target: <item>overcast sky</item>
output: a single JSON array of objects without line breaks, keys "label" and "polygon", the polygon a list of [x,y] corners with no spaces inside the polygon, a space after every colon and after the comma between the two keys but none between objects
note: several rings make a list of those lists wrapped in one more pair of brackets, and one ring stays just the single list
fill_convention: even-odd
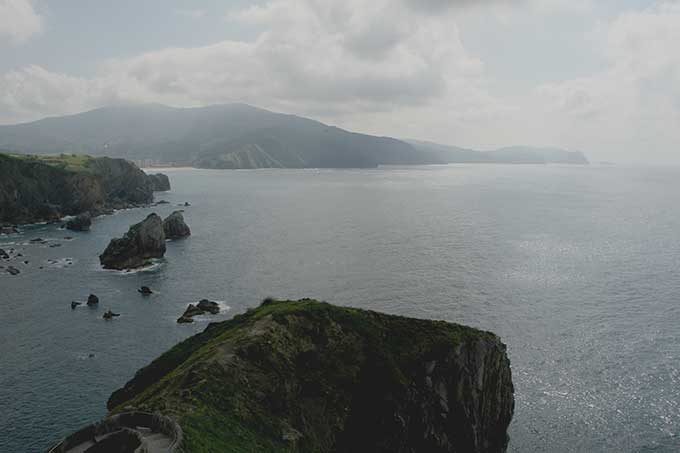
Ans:
[{"label": "overcast sky", "polygon": [[407,138],[415,138],[483,149],[516,144],[549,145],[582,150],[595,160],[680,162],[680,1],[622,0],[313,0],[228,1],[126,0],[103,2],[84,0],[0,0],[0,124],[14,123],[120,103],[159,102],[176,106],[193,106],[240,101],[282,112],[298,114],[356,131]]}]

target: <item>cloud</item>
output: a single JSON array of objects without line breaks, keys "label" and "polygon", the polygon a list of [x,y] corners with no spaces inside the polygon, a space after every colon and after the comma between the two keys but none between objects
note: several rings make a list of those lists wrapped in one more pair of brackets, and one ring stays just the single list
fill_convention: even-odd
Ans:
[{"label": "cloud", "polygon": [[607,69],[587,77],[542,85],[535,90],[535,102],[564,135],[578,134],[592,143],[597,143],[603,148],[637,148],[640,153],[649,152],[663,153],[669,156],[677,154],[677,145],[680,141],[680,130],[676,127],[680,122],[680,55],[677,51],[677,44],[680,40],[680,5],[674,2],[663,2],[644,10],[627,12],[604,24],[600,32],[601,51],[609,61]]},{"label": "cloud", "polygon": [[23,118],[61,109],[68,112],[109,100],[159,101],[177,105],[189,105],[241,101],[302,114],[325,112],[328,116],[345,112],[385,112],[395,108],[420,106],[453,95],[462,109],[465,104],[477,111],[485,107],[473,104],[476,96],[483,104],[489,100],[477,82],[484,71],[482,63],[464,51],[453,16],[413,16],[406,6],[386,0],[377,0],[368,4],[360,0],[333,2],[326,0],[304,0],[293,2],[275,0],[263,6],[255,6],[229,14],[228,20],[259,27],[262,31],[254,41],[223,41],[208,46],[189,48],[171,48],[106,62],[99,77],[84,79],[55,74],[37,66],[6,74],[0,86],[0,107]]},{"label": "cloud", "polygon": [[19,43],[42,31],[43,25],[43,21],[41,17],[35,10],[30,0],[0,0],[0,41],[7,40],[13,43]]},{"label": "cloud", "polygon": [[[452,8],[441,3],[415,13],[411,0],[348,0],[342,3],[328,0],[273,0],[268,3],[229,12],[225,21],[256,31],[255,38],[247,41],[227,40],[200,47],[170,48],[102,62],[98,76],[86,78],[60,73],[35,65],[0,75],[0,122],[7,123],[84,110],[108,104],[130,102],[160,102],[172,105],[187,106],[231,102],[245,102],[275,110],[309,116],[343,127],[369,133],[430,139],[466,146],[494,147],[513,143],[562,146],[597,152],[604,159],[615,159],[622,152],[637,156],[642,149],[672,158],[680,138],[680,55],[675,51],[680,38],[680,4],[665,1],[649,8],[624,12],[602,21],[590,43],[603,60],[592,73],[573,78],[508,89],[502,73],[490,73],[489,67],[465,47],[457,23],[475,17],[484,26],[502,33],[498,12],[513,11],[505,17],[521,27],[536,20],[560,20],[568,15],[576,22],[594,6],[592,1],[547,0],[540,5],[537,0],[517,0],[528,16],[508,8],[510,1],[486,1],[483,8]],[[518,52],[517,42],[508,34],[506,52]]]}]

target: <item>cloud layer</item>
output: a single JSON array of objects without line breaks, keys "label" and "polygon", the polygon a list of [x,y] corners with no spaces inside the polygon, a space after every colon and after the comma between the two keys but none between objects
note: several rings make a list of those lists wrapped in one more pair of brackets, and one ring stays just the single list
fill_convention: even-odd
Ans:
[{"label": "cloud layer", "polygon": [[24,41],[41,31],[43,22],[41,17],[37,13],[29,0],[0,0],[0,43],[3,41],[8,41],[12,43],[19,43]]},{"label": "cloud layer", "polygon": [[[676,144],[680,142],[680,55],[676,50],[680,37],[680,4],[666,1],[650,8],[619,13],[594,30],[592,43],[605,60],[604,68],[586,77],[541,83],[523,93],[503,92],[495,87],[504,74],[492,74],[483,60],[466,49],[458,23],[473,14],[510,20],[524,11],[538,21],[539,15],[590,14],[595,3],[585,0],[574,2],[556,0],[430,2],[426,4],[409,0],[348,0],[342,3],[328,0],[275,1],[225,13],[224,26],[245,25],[260,31],[254,39],[246,41],[227,40],[200,47],[165,49],[101,63],[99,75],[87,78],[54,72],[37,64],[0,74],[0,122],[13,122],[51,115],[75,112],[112,103],[153,101],[177,105],[198,105],[238,101],[314,117],[354,129],[374,133],[423,138],[470,146],[496,146],[513,143],[546,144],[600,151],[603,157],[615,159],[618,150],[653,151],[670,159],[677,158]],[[16,0],[0,0],[0,12],[3,7],[31,4]],[[14,32],[12,40],[25,39],[31,34]]]}]

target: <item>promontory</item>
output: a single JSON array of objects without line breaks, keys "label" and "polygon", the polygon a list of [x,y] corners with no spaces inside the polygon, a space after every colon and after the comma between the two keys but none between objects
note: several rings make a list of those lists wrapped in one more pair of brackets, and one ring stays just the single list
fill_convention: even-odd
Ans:
[{"label": "promontory", "polygon": [[[128,437],[139,431],[135,449],[142,445],[151,429],[159,432],[157,437],[173,447],[166,451],[198,452],[481,452],[486,453],[505,452],[508,441],[507,429],[513,414],[514,400],[510,366],[505,346],[495,334],[442,321],[420,320],[328,304],[311,300],[285,301],[267,300],[255,309],[223,322],[210,324],[203,332],[182,342],[139,371],[125,386],[112,394],[108,402],[110,413],[106,420],[65,439],[54,451],[68,451],[90,435],[125,428]],[[145,418],[150,429],[137,427]]]},{"label": "promontory", "polygon": [[159,176],[153,179],[132,163],[123,159],[66,154],[50,156],[38,156],[18,154],[0,154],[0,226],[60,220],[64,216],[88,213],[93,216],[115,209],[145,205],[153,201],[153,191],[158,185],[154,182]]}]

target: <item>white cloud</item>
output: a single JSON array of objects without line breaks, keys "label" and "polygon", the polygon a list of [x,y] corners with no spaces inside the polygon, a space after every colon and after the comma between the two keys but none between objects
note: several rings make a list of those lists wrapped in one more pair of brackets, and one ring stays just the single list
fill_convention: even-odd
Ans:
[{"label": "white cloud", "polygon": [[35,34],[39,33],[42,29],[43,23],[41,16],[36,12],[30,0],[0,0],[0,41],[5,40],[15,43],[23,42]]},{"label": "white cloud", "polygon": [[[483,111],[488,98],[478,82],[483,73],[483,64],[466,53],[460,40],[454,17],[446,14],[413,16],[408,7],[386,0],[379,0],[368,4],[360,0],[333,2],[329,0],[306,0],[295,2],[275,0],[264,6],[256,6],[230,14],[227,19],[261,27],[262,33],[252,42],[225,41],[198,48],[172,48],[107,62],[101,77],[88,80],[72,78],[59,74],[51,74],[42,68],[32,67],[6,75],[0,87],[0,107],[28,116],[33,109],[36,115],[45,113],[43,109],[72,111],[79,103],[86,107],[108,99],[154,101],[184,105],[242,101],[303,114],[323,112],[329,117],[351,111],[358,113],[388,111],[395,108],[420,106],[441,98],[453,96],[460,107]],[[71,98],[73,83],[84,85],[78,95]],[[24,85],[36,85],[30,89],[17,89],[17,79]],[[54,102],[47,100],[50,93]]]},{"label": "white cloud", "polygon": [[603,25],[601,32],[602,51],[609,60],[609,66],[606,70],[588,77],[543,85],[536,89],[534,102],[551,121],[553,127],[563,135],[579,135],[584,142],[596,143],[604,149],[635,148],[641,155],[648,152],[661,153],[677,161],[680,130],[677,126],[680,122],[680,55],[677,51],[677,44],[680,40],[680,4],[665,2],[648,9],[621,14],[613,20]]},{"label": "white cloud", "polygon": [[[228,13],[227,24],[235,22],[261,31],[253,41],[226,41],[195,48],[170,48],[103,63],[99,77],[85,78],[52,72],[38,65],[0,75],[0,122],[16,122],[54,114],[71,113],[111,103],[155,101],[174,105],[197,105],[241,101],[281,111],[310,116],[351,129],[379,134],[430,139],[467,146],[491,147],[512,144],[542,144],[584,149],[605,159],[617,160],[619,154],[638,155],[642,149],[678,161],[676,146],[680,140],[680,54],[676,50],[680,37],[680,4],[666,1],[649,9],[625,12],[602,23],[592,43],[603,56],[605,69],[577,79],[554,81],[516,92],[499,90],[497,82],[504,74],[491,74],[483,61],[468,52],[459,33],[458,22],[475,14],[483,18],[506,10],[511,1],[488,1],[485,10],[444,8],[446,2],[415,12],[411,0],[348,0],[342,3],[329,0],[275,1]],[[538,0],[519,0],[534,21],[541,15],[587,14],[594,2],[551,0],[539,7]],[[508,51],[515,45],[508,35]],[[516,23],[527,24],[527,16]]]}]

